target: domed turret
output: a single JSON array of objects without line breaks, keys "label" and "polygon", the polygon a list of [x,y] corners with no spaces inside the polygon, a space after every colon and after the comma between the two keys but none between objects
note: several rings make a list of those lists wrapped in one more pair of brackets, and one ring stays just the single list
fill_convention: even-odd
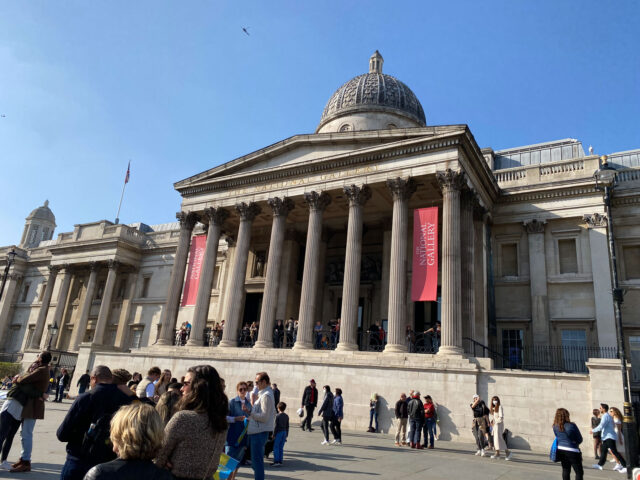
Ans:
[{"label": "domed turret", "polygon": [[38,246],[41,241],[51,240],[56,226],[55,217],[49,206],[49,202],[47,199],[43,205],[35,209],[28,215],[20,244],[21,248],[33,248]]},{"label": "domed turret", "polygon": [[383,58],[377,50],[370,58],[369,65],[369,73],[358,76],[344,84],[332,95],[323,112],[321,120],[315,133],[338,132],[357,130],[374,130],[394,128],[407,128],[422,127],[426,125],[425,115],[422,106],[413,92],[405,84],[394,77],[382,73]]}]

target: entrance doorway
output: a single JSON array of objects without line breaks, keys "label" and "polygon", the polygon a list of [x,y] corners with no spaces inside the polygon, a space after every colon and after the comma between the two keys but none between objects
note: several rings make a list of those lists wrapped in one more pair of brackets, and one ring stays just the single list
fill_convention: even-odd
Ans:
[{"label": "entrance doorway", "polygon": [[242,327],[246,324],[252,325],[251,323],[259,321],[263,296],[263,293],[247,293],[246,295],[244,312],[243,316]]}]

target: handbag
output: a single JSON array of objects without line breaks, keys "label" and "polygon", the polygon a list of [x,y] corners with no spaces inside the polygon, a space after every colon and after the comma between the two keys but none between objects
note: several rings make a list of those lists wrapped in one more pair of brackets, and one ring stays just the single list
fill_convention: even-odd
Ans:
[{"label": "handbag", "polygon": [[558,462],[557,455],[557,453],[558,441],[556,436],[551,446],[549,457],[552,462]]},{"label": "handbag", "polygon": [[299,417],[303,417],[304,415],[304,411],[303,407],[300,407],[297,411],[297,413]]}]

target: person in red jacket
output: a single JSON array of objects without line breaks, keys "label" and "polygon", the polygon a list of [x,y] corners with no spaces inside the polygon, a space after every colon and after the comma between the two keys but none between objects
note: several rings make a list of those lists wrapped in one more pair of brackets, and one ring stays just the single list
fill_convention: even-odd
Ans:
[{"label": "person in red jacket", "polygon": [[[424,442],[423,446],[426,448],[433,449],[434,447],[434,440],[436,424],[436,412],[435,405],[429,395],[424,396],[425,401],[424,406],[425,417],[424,430]],[[427,437],[429,440],[429,444],[427,447]]]}]

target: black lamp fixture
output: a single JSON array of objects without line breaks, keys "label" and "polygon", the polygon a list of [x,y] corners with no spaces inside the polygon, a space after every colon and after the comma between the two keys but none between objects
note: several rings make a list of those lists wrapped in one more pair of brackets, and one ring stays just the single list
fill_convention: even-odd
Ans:
[{"label": "black lamp fixture", "polygon": [[48,345],[47,350],[51,350],[51,344],[54,337],[58,335],[59,329],[55,320],[53,324],[50,328],[50,332]]},{"label": "black lamp fixture", "polygon": [[623,428],[625,455],[627,462],[627,478],[632,478],[632,469],[638,465],[638,436],[630,398],[630,387],[627,369],[626,348],[624,337],[621,307],[623,300],[623,291],[620,287],[618,278],[617,263],[613,226],[611,198],[615,187],[617,183],[616,170],[608,164],[607,155],[600,157],[601,162],[600,167],[594,173],[595,185],[596,190],[602,191],[606,215],[609,256],[611,271],[612,293],[616,323],[617,342],[620,360],[624,399],[624,409]]},{"label": "black lamp fixture", "polygon": [[0,301],[2,298],[6,282],[11,266],[14,262],[16,254],[15,249],[16,248],[12,248],[6,255],[6,264],[3,275],[2,279],[2,283],[0,286]]}]

